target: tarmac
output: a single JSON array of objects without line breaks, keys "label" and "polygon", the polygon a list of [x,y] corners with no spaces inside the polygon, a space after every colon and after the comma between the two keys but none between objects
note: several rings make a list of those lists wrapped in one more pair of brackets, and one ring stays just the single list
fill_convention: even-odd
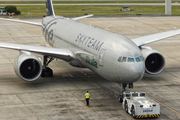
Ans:
[{"label": "tarmac", "polygon": [[[50,78],[40,78],[33,82],[26,82],[17,77],[13,69],[13,62],[19,55],[19,51],[0,48],[0,116],[0,120],[72,120],[70,119],[79,120],[133,120],[132,116],[126,113],[122,106],[122,104],[118,102],[119,89],[118,84],[110,82],[99,76],[88,69],[82,69],[73,67],[61,60],[54,60],[49,66],[54,70],[54,77]],[[145,92],[153,99],[160,103],[161,107],[161,116],[156,120],[176,120],[180,119],[180,35],[176,35],[176,36],[152,43],[147,45],[159,51],[165,57],[166,63],[164,70],[159,75],[151,75],[145,74],[142,80],[134,83],[134,88],[128,91],[141,91]],[[135,38],[146,35],[158,33],[171,30],[180,29],[180,17],[167,16],[165,17],[139,17],[101,17],[87,18],[80,21],[104,29],[127,36],[129,38]],[[49,47],[45,41],[40,27],[26,24],[0,20],[0,42],[5,42],[23,44],[42,46],[46,46]],[[88,108],[85,103],[84,94],[88,90],[91,96],[90,101],[90,105]],[[27,20],[40,22],[42,19],[24,19]],[[36,56],[42,58],[41,54]]]}]

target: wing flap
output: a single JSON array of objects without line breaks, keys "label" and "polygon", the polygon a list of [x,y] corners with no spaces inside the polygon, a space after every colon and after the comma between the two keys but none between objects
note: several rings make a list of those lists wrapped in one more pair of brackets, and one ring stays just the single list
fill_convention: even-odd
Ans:
[{"label": "wing flap", "polygon": [[131,40],[138,46],[142,46],[146,44],[154,42],[160,40],[173,36],[180,34],[180,29],[177,30],[169,31],[161,33],[154,34],[150,35],[137,38]]},{"label": "wing flap", "polygon": [[1,48],[12,49],[20,51],[27,51],[43,55],[45,55],[57,58],[62,59],[66,61],[70,61],[71,59],[75,59],[74,54],[70,51],[67,49],[49,48],[51,47],[34,46],[28,45],[15,44],[9,43],[0,42],[0,46]]}]

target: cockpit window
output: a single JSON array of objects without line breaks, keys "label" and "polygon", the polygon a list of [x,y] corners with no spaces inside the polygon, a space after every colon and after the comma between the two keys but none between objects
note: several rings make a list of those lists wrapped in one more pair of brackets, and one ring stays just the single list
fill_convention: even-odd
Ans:
[{"label": "cockpit window", "polygon": [[128,58],[128,62],[134,62],[134,58]]},{"label": "cockpit window", "polygon": [[141,56],[135,58],[131,57],[127,57],[121,56],[118,58],[118,62],[136,62],[134,61],[139,62],[143,61],[143,57]]},{"label": "cockpit window", "polygon": [[122,61],[122,57],[119,57],[118,61],[121,62]]},{"label": "cockpit window", "polygon": [[142,60],[138,57],[134,58],[136,59],[136,62],[140,62]]},{"label": "cockpit window", "polygon": [[141,61],[145,61],[144,60],[143,56],[140,56]]},{"label": "cockpit window", "polygon": [[126,62],[126,58],[128,57],[123,57],[122,62]]}]

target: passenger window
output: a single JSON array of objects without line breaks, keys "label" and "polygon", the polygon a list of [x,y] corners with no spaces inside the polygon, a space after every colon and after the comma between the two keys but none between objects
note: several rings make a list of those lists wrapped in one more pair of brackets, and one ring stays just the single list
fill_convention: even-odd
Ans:
[{"label": "passenger window", "polygon": [[128,58],[128,62],[134,62],[134,58]]},{"label": "passenger window", "polygon": [[119,57],[118,61],[121,62],[122,62],[122,57]]},{"label": "passenger window", "polygon": [[138,57],[134,58],[136,59],[136,62],[140,62],[142,60]]},{"label": "passenger window", "polygon": [[126,58],[128,57],[123,57],[123,58],[122,62],[126,62]]}]

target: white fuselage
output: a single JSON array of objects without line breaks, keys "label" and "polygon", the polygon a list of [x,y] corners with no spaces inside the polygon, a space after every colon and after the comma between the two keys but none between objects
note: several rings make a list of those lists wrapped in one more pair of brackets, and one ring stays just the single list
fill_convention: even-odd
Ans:
[{"label": "white fuselage", "polygon": [[[43,19],[43,33],[46,40],[52,47],[59,48],[64,48],[70,50],[74,55],[76,60],[78,60],[83,66],[88,68],[110,81],[120,83],[131,83],[139,80],[143,77],[144,73],[144,61],[142,60],[138,62],[134,59],[134,62],[128,62],[128,58],[135,58],[141,56],[142,56],[140,49],[129,39],[121,35],[104,30],[99,28],[66,18],[62,17],[53,17],[49,16],[44,18]],[[127,59],[126,61],[120,62],[117,60],[121,57],[126,57]]]}]

